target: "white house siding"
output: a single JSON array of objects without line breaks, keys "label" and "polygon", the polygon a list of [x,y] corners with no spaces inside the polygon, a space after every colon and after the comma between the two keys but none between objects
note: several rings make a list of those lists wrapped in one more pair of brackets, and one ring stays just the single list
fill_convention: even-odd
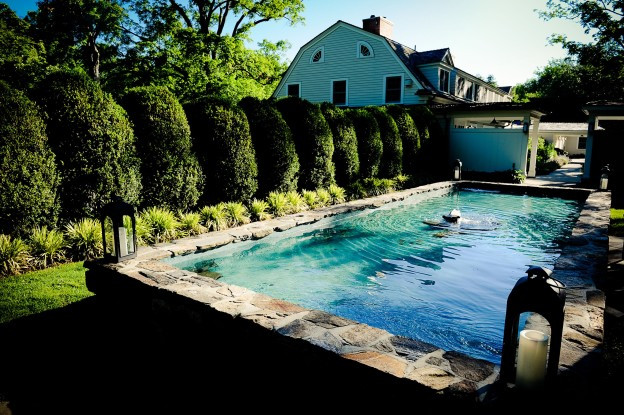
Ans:
[{"label": "white house siding", "polygon": [[585,155],[585,149],[579,149],[578,146],[579,137],[582,135],[586,137],[588,134],[579,134],[579,132],[570,131],[566,132],[565,131],[553,132],[546,132],[540,131],[539,135],[544,138],[546,142],[553,143],[555,147],[561,149],[565,151],[570,155]]},{"label": "white house siding", "polygon": [[514,168],[526,171],[526,166],[528,139],[521,129],[502,130],[493,128],[471,129],[461,129],[451,128],[450,133],[450,152],[451,159],[460,159],[463,164],[462,169],[468,171],[491,172],[508,170]]},{"label": "white house siding", "polygon": [[[287,85],[291,83],[301,83],[300,90],[301,97],[312,102],[318,102],[331,101],[331,80],[348,79],[348,106],[384,105],[385,84],[384,75],[403,75],[404,82],[410,77],[408,72],[384,40],[376,36],[369,36],[356,29],[343,26],[339,26],[324,37],[311,44],[301,51],[299,59],[294,61],[286,79],[275,94],[276,97],[282,97],[287,95]],[[415,95],[418,87],[415,83],[408,87],[404,85],[403,90],[403,104],[420,104],[426,102],[419,96]],[[357,47],[358,41],[365,41],[373,47],[374,58],[357,58]],[[321,45],[324,49],[324,63],[310,63],[311,56]]]}]

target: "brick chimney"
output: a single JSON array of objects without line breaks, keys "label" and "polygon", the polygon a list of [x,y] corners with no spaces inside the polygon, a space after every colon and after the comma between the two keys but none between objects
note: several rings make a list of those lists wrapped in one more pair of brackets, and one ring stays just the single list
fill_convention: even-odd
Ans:
[{"label": "brick chimney", "polygon": [[384,17],[371,15],[371,17],[363,20],[363,29],[369,32],[389,38],[392,38],[393,30],[393,23],[389,20]]}]

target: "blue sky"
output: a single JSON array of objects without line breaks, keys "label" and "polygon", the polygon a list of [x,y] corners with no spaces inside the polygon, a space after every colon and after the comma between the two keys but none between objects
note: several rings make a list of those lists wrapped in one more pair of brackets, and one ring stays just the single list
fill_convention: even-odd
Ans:
[{"label": "blue sky", "polygon": [[[339,19],[361,27],[361,20],[374,14],[384,16],[394,23],[394,40],[421,51],[450,47],[456,66],[472,74],[494,75],[500,85],[512,85],[528,80],[537,68],[545,66],[549,60],[564,57],[566,53],[558,46],[548,45],[547,37],[554,33],[566,34],[569,38],[577,40],[589,40],[578,24],[563,20],[542,21],[534,9],[545,9],[545,0],[337,0],[305,0],[305,23],[291,26],[285,22],[270,22],[259,25],[251,33],[254,43],[265,39],[276,41],[282,39],[289,41],[292,46],[286,57],[291,61],[301,46]],[[4,0],[21,16],[36,7],[36,0]]]}]

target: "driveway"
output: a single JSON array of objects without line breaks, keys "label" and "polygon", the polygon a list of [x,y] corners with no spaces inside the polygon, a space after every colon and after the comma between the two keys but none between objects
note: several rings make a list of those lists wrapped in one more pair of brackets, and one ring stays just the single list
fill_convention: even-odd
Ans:
[{"label": "driveway", "polygon": [[554,171],[547,175],[539,176],[532,178],[527,178],[524,184],[535,186],[548,186],[571,187],[578,185],[581,181],[585,159],[571,159],[568,164]]}]

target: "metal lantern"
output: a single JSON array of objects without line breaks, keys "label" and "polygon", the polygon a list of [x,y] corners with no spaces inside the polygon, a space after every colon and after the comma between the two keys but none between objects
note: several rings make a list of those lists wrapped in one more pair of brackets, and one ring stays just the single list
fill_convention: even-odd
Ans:
[{"label": "metal lantern", "polygon": [[607,164],[601,169],[601,173],[599,185],[599,189],[605,192],[608,188],[608,183],[610,171],[609,165]]},{"label": "metal lantern", "polygon": [[[552,271],[543,267],[531,266],[527,271],[528,276],[519,279],[508,297],[504,332],[500,374],[500,379],[504,382],[517,383],[516,374],[527,369],[519,366],[532,363],[523,361],[521,354],[522,350],[518,352],[518,367],[516,363],[516,350],[519,349],[518,330],[520,314],[527,312],[535,312],[544,317],[550,324],[551,334],[547,366],[545,348],[542,354],[546,368],[544,372],[546,381],[550,381],[557,375],[562,337],[564,317],[565,294],[565,285],[559,281],[551,278]],[[538,342],[543,342],[539,335],[546,337],[546,342],[542,346],[547,347],[547,336],[537,330],[524,330],[519,343],[534,340]]]},{"label": "metal lantern", "polygon": [[462,163],[460,159],[456,159],[453,163],[453,180],[461,180],[461,177]]},{"label": "metal lantern", "polygon": [[130,204],[125,202],[118,196],[114,196],[113,201],[109,203],[102,208],[100,220],[101,220],[104,255],[104,258],[113,262],[119,262],[134,258],[136,257],[136,229],[135,208]]}]

